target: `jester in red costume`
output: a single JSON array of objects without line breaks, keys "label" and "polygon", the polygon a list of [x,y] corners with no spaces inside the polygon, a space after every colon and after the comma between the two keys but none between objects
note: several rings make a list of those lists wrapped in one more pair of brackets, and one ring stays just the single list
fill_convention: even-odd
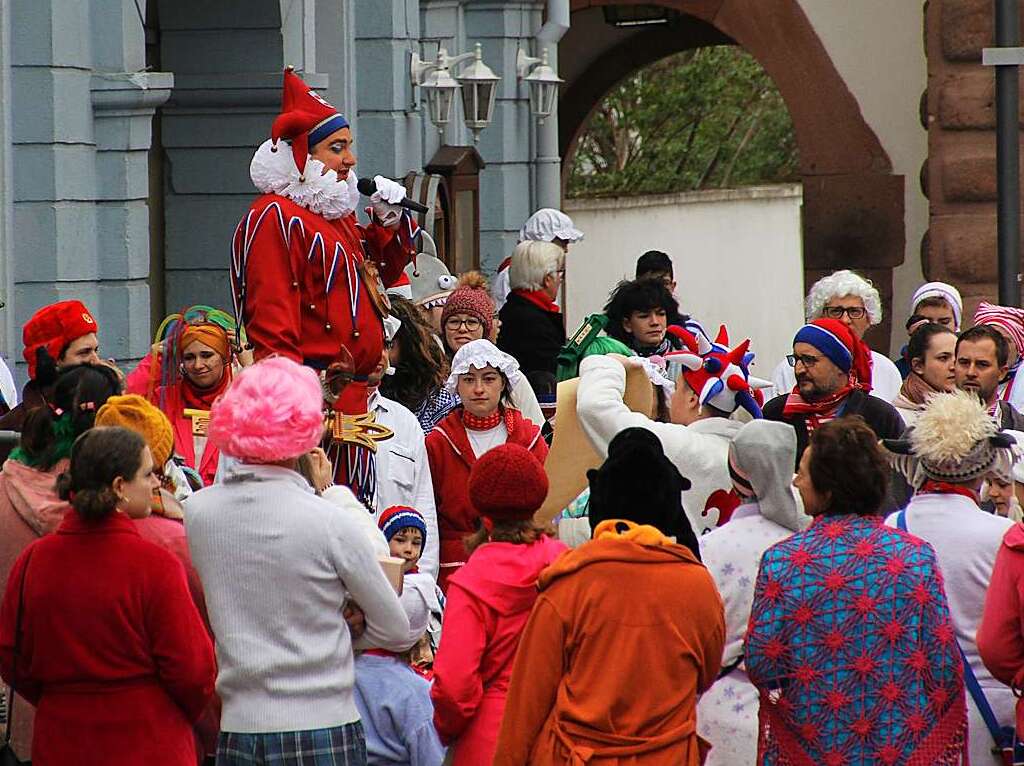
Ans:
[{"label": "jester in red costume", "polygon": [[[373,496],[375,439],[388,436],[367,415],[367,377],[381,361],[384,340],[383,321],[389,308],[383,287],[396,281],[415,252],[416,223],[395,204],[405,196],[403,186],[377,175],[370,224],[359,225],[354,214],[359,200],[351,131],[344,117],[289,69],[284,74],[282,109],[271,128],[271,138],[258,147],[250,166],[250,177],[260,193],[236,228],[232,243],[231,280],[235,317],[245,329],[257,360],[272,354],[285,356],[321,371],[325,380],[325,396],[331,408],[335,435],[330,445],[338,480],[347,483],[365,503]],[[331,386],[331,374],[342,370],[346,386]]]}]

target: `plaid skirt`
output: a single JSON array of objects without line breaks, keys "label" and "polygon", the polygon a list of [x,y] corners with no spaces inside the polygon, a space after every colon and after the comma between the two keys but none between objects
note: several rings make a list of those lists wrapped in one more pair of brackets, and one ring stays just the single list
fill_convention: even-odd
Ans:
[{"label": "plaid skirt", "polygon": [[337,727],[299,731],[258,734],[223,732],[219,735],[216,758],[216,766],[366,766],[367,760],[365,740],[361,723],[357,721]]}]

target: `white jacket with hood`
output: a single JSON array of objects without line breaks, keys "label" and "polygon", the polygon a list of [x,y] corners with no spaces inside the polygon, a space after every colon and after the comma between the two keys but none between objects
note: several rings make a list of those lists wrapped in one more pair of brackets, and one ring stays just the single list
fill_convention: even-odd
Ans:
[{"label": "white jacket with hood", "polygon": [[796,451],[796,432],[787,424],[756,419],[744,425],[732,442],[733,463],[749,480],[755,494],[736,510],[728,523],[699,538],[702,560],[712,575],[723,599],[726,619],[726,636],[722,665],[724,675],[701,697],[698,706],[698,733],[713,745],[704,766],[732,766],[756,763],[758,728],[758,692],[748,679],[742,662],[743,646],[753,600],[755,582],[762,555],[768,548],[809,525],[811,519],[805,515],[791,482]]},{"label": "white jacket with hood", "polygon": [[651,431],[659,438],[666,456],[691,483],[691,488],[683,493],[682,502],[694,532],[699,536],[715,527],[718,519],[718,509],[709,506],[709,500],[716,491],[727,493],[732,487],[728,472],[728,445],[743,424],[730,418],[711,417],[696,421],[689,426],[657,422],[640,413],[633,412],[623,403],[626,381],[625,368],[621,362],[607,356],[595,355],[584,359],[580,365],[580,381],[577,394],[577,413],[584,432],[602,458],[607,457],[608,445],[617,434],[630,427],[639,427]]}]

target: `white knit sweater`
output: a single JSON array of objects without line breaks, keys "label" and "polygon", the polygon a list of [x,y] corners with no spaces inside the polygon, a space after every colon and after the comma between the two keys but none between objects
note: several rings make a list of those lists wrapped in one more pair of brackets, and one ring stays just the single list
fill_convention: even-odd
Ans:
[{"label": "white knit sweater", "polygon": [[365,611],[367,636],[379,647],[400,651],[408,647],[409,622],[365,535],[344,512],[316,495],[298,473],[282,467],[241,464],[230,469],[223,483],[200,490],[184,503],[186,528],[192,561],[201,578],[215,640],[219,671],[216,688],[223,702],[221,730],[239,733],[263,733],[326,728],[353,722],[359,718],[354,699],[354,676],[351,638],[341,612],[349,596]]}]

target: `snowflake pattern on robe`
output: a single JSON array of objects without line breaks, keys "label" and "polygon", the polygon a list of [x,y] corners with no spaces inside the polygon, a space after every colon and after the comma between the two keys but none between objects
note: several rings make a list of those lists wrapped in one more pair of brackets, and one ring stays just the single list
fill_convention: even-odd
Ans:
[{"label": "snowflake pattern on robe", "polygon": [[819,517],[810,528],[765,551],[758,576],[745,649],[747,673],[761,693],[759,761],[767,766],[901,766],[959,764],[964,748],[966,717],[961,660],[934,551],[924,540],[882,525],[879,517],[846,516]]}]

